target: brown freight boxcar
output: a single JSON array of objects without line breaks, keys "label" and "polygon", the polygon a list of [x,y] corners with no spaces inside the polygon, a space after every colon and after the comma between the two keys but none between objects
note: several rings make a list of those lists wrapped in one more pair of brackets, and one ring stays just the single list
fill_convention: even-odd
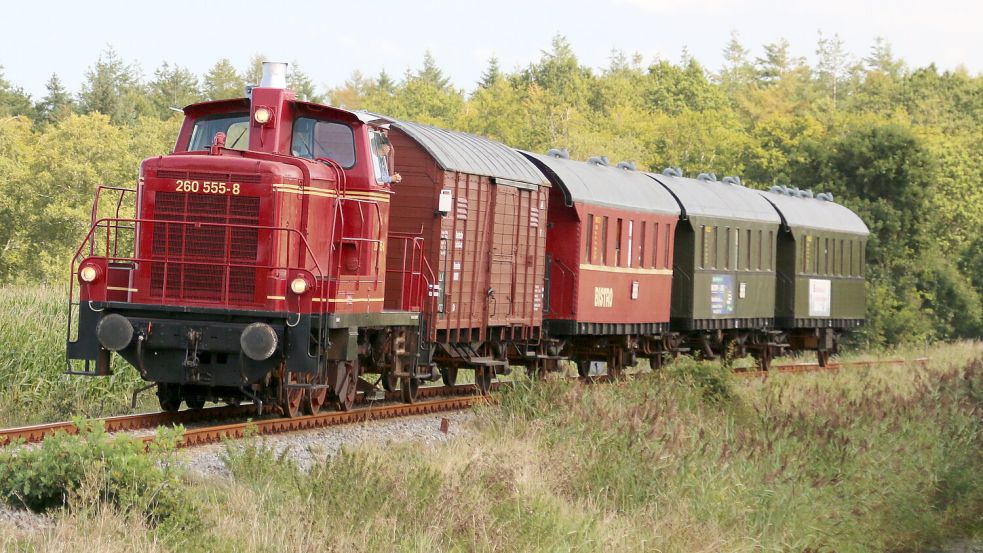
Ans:
[{"label": "brown freight boxcar", "polygon": [[[507,146],[482,137],[386,118],[391,124],[389,135],[395,155],[394,170],[402,176],[402,182],[394,184],[390,215],[389,267],[394,269],[401,261],[413,235],[424,238],[424,253],[434,277],[433,299],[422,309],[432,337],[437,345],[433,360],[441,366],[445,381],[453,381],[457,368],[493,368],[478,375],[503,372],[509,363],[528,364],[536,358],[536,345],[541,335],[548,181],[531,162]],[[404,283],[401,271],[394,271],[386,286],[386,302],[395,301]],[[386,308],[396,309],[401,306],[387,303]]]}]

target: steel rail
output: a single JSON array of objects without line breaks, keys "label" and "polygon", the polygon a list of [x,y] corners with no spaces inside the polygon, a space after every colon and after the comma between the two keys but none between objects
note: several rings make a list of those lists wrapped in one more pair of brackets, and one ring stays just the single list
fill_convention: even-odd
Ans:
[{"label": "steel rail", "polygon": [[920,366],[924,366],[929,358],[918,358],[910,361],[902,359],[884,360],[870,360],[828,363],[825,368],[817,363],[800,363],[781,365],[775,365],[771,371],[753,370],[735,372],[736,376],[745,378],[766,377],[774,373],[793,373],[834,371],[844,368],[870,368],[876,366],[902,366],[908,363],[913,363]]},{"label": "steel rail", "polygon": [[[409,404],[401,403],[343,411],[335,411],[293,418],[282,418],[252,421],[186,430],[177,443],[177,447],[184,448],[216,443],[229,439],[236,439],[251,435],[266,435],[315,429],[320,428],[408,416],[421,415],[465,409],[479,403],[494,402],[494,397],[471,395]],[[141,439],[149,445],[155,440],[156,436],[146,436]]]},{"label": "steel rail", "polygon": [[[189,409],[175,412],[160,412],[113,416],[92,419],[102,423],[106,431],[111,433],[151,429],[161,426],[173,426],[227,419],[237,419],[255,414],[256,407],[251,404],[236,406],[224,406],[193,410]],[[0,429],[0,446],[6,445],[16,440],[22,440],[26,443],[38,443],[57,432],[64,432],[68,434],[77,434],[79,430],[74,421],[55,422],[4,429]],[[424,399],[445,396],[460,396],[477,393],[475,385],[458,385],[456,386],[429,386],[419,388],[417,398]],[[401,397],[399,391],[385,393],[382,398],[367,398],[363,394],[359,395],[359,404],[373,403],[383,401],[399,401]],[[498,389],[494,384],[492,389]]]}]

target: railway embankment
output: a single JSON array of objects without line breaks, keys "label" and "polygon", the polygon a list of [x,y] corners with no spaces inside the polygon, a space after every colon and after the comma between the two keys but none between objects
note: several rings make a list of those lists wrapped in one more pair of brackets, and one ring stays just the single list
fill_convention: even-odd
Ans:
[{"label": "railway embankment", "polygon": [[[0,518],[0,543],[7,547],[92,548],[105,543],[143,550],[265,549],[284,545],[349,550],[415,549],[530,550],[919,550],[954,543],[983,531],[983,346],[965,343],[903,354],[909,358],[930,357],[928,362],[740,379],[716,365],[683,360],[660,372],[602,386],[584,386],[570,380],[519,384],[501,393],[498,404],[478,407],[464,420],[454,420],[449,436],[436,431],[437,417],[396,430],[384,423],[275,438],[257,438],[173,453],[163,444],[149,465],[90,436],[88,449],[68,440],[61,452],[83,469],[71,484],[55,490],[42,518],[21,513]],[[19,504],[5,477],[0,479],[9,504]],[[19,481],[28,481],[24,471],[48,466],[20,466]]]}]

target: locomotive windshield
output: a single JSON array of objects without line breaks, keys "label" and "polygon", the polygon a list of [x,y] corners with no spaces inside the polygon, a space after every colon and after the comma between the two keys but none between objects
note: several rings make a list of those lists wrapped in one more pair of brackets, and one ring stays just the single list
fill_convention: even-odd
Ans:
[{"label": "locomotive windshield", "polygon": [[353,167],[356,159],[355,153],[354,134],[351,128],[344,124],[305,117],[301,117],[295,121],[292,140],[292,155],[309,159],[326,158],[332,159],[346,169]]},{"label": "locomotive windshield", "polygon": [[249,142],[248,127],[249,117],[248,113],[237,113],[233,114],[224,114],[200,118],[195,123],[187,151],[207,150],[212,143],[215,135],[220,132],[226,133],[226,147],[231,149],[246,150]]}]

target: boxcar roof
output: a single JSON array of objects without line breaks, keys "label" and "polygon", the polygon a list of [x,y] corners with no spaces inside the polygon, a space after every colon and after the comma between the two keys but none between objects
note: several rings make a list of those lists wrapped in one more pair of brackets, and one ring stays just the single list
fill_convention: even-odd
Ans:
[{"label": "boxcar roof", "polygon": [[563,193],[567,205],[572,206],[574,202],[628,209],[633,211],[654,212],[680,215],[680,210],[677,203],[666,190],[640,172],[584,162],[541,155],[522,151],[524,155],[537,164],[547,175],[554,186],[559,186]]},{"label": "boxcar roof", "polygon": [[683,215],[687,217],[707,217],[744,220],[766,223],[780,224],[781,220],[774,207],[759,195],[758,191],[739,185],[715,181],[706,181],[684,177],[669,176],[662,174],[646,173],[649,177],[660,183],[674,195],[683,210]]},{"label": "boxcar roof", "polygon": [[530,161],[514,150],[498,142],[479,136],[461,132],[447,130],[416,123],[403,121],[377,114],[378,119],[385,121],[405,133],[427,151],[444,170],[491,177],[497,180],[512,181],[519,183],[547,186],[548,182],[544,176]]},{"label": "boxcar roof", "polygon": [[870,234],[868,228],[861,218],[849,209],[834,202],[821,199],[795,196],[790,196],[780,192],[765,191],[759,191],[760,195],[767,199],[781,215],[784,225],[790,228],[807,228],[819,230],[864,235]]}]

